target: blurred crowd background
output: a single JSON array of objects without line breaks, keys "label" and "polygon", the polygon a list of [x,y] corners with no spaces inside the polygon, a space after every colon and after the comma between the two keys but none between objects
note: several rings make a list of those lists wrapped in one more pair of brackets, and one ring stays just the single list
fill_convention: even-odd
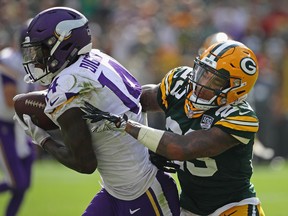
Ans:
[{"label": "blurred crowd background", "polygon": [[130,70],[142,84],[161,82],[162,77],[172,68],[182,65],[193,66],[193,58],[199,54],[199,50],[207,37],[216,32],[224,32],[234,39],[242,42],[252,49],[258,57],[260,69],[260,75],[253,92],[253,104],[260,120],[260,129],[258,137],[265,147],[274,149],[275,155],[288,158],[288,0],[221,0],[217,1],[209,0],[95,0],[47,0],[43,1],[33,0],[0,0],[0,49],[10,46],[18,46],[19,36],[18,32],[26,21],[44,9],[54,6],[67,6],[77,9],[89,19],[95,47],[113,56]]}]

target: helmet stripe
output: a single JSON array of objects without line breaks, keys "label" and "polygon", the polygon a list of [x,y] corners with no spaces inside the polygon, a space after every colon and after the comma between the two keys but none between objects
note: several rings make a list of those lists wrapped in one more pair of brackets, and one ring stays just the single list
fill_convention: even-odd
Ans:
[{"label": "helmet stripe", "polygon": [[218,61],[219,57],[220,57],[226,52],[230,49],[234,47],[236,47],[242,45],[243,47],[243,44],[239,42],[231,41],[228,41],[221,43],[215,47],[211,50],[211,53],[213,53],[213,55],[209,54],[208,58],[216,62]]},{"label": "helmet stripe", "polygon": [[219,48],[218,47],[222,45],[224,43],[220,43],[216,45],[210,52],[207,56],[207,58],[208,58],[210,59],[214,56],[210,54],[213,53],[214,53],[215,50]]},{"label": "helmet stripe", "polygon": [[211,50],[211,54],[212,53],[220,47],[224,42],[218,44]]}]

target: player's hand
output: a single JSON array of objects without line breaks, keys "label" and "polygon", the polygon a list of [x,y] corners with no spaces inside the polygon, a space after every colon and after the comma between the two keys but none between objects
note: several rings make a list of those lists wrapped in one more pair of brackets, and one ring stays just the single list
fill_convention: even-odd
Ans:
[{"label": "player's hand", "polygon": [[176,173],[178,169],[179,170],[180,167],[181,166],[168,159],[163,156],[160,155],[149,150],[150,157],[150,161],[160,170],[164,171],[165,172],[172,173]]},{"label": "player's hand", "polygon": [[83,115],[84,120],[85,119],[89,119],[91,123],[95,123],[104,120],[103,124],[97,125],[91,129],[94,133],[94,131],[98,132],[108,130],[124,131],[127,123],[128,118],[124,113],[123,117],[107,112],[102,111],[95,107],[91,104],[85,101],[84,103],[84,107],[80,108],[87,114]]},{"label": "player's hand", "polygon": [[23,118],[24,122],[21,120],[17,114],[15,114],[13,118],[14,120],[18,122],[21,127],[22,127],[26,134],[32,138],[33,143],[34,143],[42,147],[42,145],[46,139],[50,137],[50,136],[46,131],[35,125],[32,121],[30,116],[25,114],[23,114]]}]

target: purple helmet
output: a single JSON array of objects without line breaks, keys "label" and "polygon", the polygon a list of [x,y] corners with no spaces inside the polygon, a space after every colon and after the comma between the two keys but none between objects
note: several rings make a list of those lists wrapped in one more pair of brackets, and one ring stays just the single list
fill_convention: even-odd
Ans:
[{"label": "purple helmet", "polygon": [[31,22],[28,28],[25,40],[22,44],[23,52],[23,64],[27,74],[24,79],[27,82],[35,82],[39,81],[40,84],[45,85],[50,84],[53,78],[62,70],[77,60],[78,55],[88,53],[92,49],[91,36],[87,18],[79,12],[73,9],[65,7],[55,7],[43,11],[37,15],[35,17]]}]

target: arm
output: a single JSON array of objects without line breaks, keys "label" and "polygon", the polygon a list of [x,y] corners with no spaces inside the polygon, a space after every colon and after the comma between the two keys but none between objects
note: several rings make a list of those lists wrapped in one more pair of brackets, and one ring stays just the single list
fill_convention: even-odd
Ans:
[{"label": "arm", "polygon": [[234,146],[239,144],[239,141],[234,138],[217,127],[213,127],[208,130],[204,130],[194,131],[189,133],[185,135],[179,135],[171,132],[156,130],[131,121],[128,121],[125,128],[125,131],[137,139],[143,144],[156,153],[166,157],[173,160],[178,160],[182,161],[205,157],[210,157],[218,155]]},{"label": "arm", "polygon": [[200,130],[191,132],[184,135],[179,135],[171,132],[155,129],[130,120],[127,121],[127,116],[119,116],[106,112],[100,110],[88,103],[82,109],[87,113],[83,118],[90,119],[92,123],[104,120],[103,125],[104,123],[106,129],[124,131],[128,133],[152,151],[165,157],[172,160],[189,160],[197,158],[216,156],[236,145],[241,143],[233,137],[219,128],[215,126],[208,130]]},{"label": "arm", "polygon": [[143,112],[152,111],[162,111],[162,110],[159,105],[157,101],[157,95],[159,87],[159,83],[158,85],[152,84],[147,84],[142,87],[142,93],[140,98],[140,102],[143,108]]},{"label": "arm", "polygon": [[89,174],[94,172],[97,167],[97,160],[94,151],[92,147],[92,141],[90,132],[85,120],[82,118],[83,112],[78,108],[72,108],[63,113],[58,119],[61,129],[65,146],[62,145],[49,138],[42,145],[45,150],[52,155],[61,163],[69,168],[81,173],[85,173]]}]

